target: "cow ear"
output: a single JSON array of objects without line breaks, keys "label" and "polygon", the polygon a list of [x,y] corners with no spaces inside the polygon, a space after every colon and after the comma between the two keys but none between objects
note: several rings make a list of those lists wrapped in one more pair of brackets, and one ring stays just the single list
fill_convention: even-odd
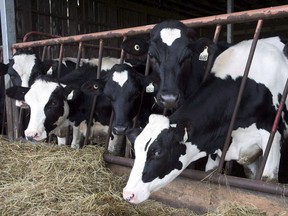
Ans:
[{"label": "cow ear", "polygon": [[121,45],[121,48],[127,53],[134,56],[139,56],[146,55],[148,52],[148,46],[149,48],[148,40],[143,37],[135,36],[127,38]]},{"label": "cow ear", "polygon": [[0,63],[0,76],[2,76],[8,73],[8,70],[9,64]]},{"label": "cow ear", "polygon": [[72,100],[76,98],[79,94],[79,89],[78,91],[74,88],[71,86],[68,85],[63,88],[64,90],[64,95],[67,100]]},{"label": "cow ear", "polygon": [[142,129],[140,128],[131,128],[133,129],[128,129],[126,132],[126,136],[133,146],[134,146],[135,141],[138,135],[141,133]]},{"label": "cow ear", "polygon": [[89,95],[98,95],[102,94],[106,83],[105,80],[101,79],[96,79],[98,80],[89,81],[85,83],[81,86],[81,91],[86,94]]},{"label": "cow ear", "polygon": [[6,95],[11,98],[18,100],[24,101],[25,100],[24,98],[26,94],[30,89],[31,88],[25,87],[17,86],[13,86],[7,89],[6,90]]}]

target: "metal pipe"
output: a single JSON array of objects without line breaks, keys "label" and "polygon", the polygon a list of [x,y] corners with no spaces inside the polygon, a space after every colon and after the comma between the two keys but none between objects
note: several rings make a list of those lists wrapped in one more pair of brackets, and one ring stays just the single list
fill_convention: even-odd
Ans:
[{"label": "metal pipe", "polygon": [[47,50],[47,46],[44,46],[42,51],[42,55],[41,59],[42,63],[44,61]]},{"label": "metal pipe", "polygon": [[[206,180],[213,183],[224,185],[228,185],[240,188],[245,189],[262,192],[274,194],[288,196],[288,190],[285,185],[280,184],[276,183],[270,183],[262,181],[242,178],[224,175],[219,174],[215,173],[209,173],[197,170],[185,169],[180,175],[181,177],[185,177],[190,179],[204,181]],[[103,155],[105,161],[108,163],[116,164],[127,167],[133,167],[134,161],[133,159],[115,156],[108,154]]]},{"label": "metal pipe", "polygon": [[60,45],[59,58],[58,64],[57,79],[59,79],[60,78],[61,68],[63,56],[63,52],[64,44],[62,44]]},{"label": "metal pipe", "polygon": [[281,115],[282,111],[284,107],[288,92],[288,79],[287,79],[280,103],[278,109],[276,116],[274,120],[273,126],[270,134],[266,148],[261,162],[256,177],[257,180],[260,180],[263,174],[264,168],[267,161],[268,156],[271,148],[274,137],[277,130],[277,128]]},{"label": "metal pipe", "polygon": [[[203,80],[204,83],[207,78],[210,72],[212,65],[212,64],[214,60],[215,53],[213,52],[212,54],[208,56],[208,59],[204,75]],[[222,26],[218,24],[216,27],[213,39],[213,42],[216,46],[217,44],[221,30],[221,28]]]},{"label": "metal pipe", "polygon": [[[93,119],[94,112],[97,100],[97,96],[96,94],[93,98],[92,106],[91,109],[89,119],[87,126],[86,136],[85,137],[84,141],[84,145],[87,145],[90,134],[90,131]],[[98,59],[97,73],[96,78],[99,79],[100,77],[102,63],[103,51],[103,42],[102,38],[99,43],[99,55]]]},{"label": "metal pipe", "polygon": [[240,105],[245,86],[248,76],[253,57],[256,47],[260,33],[263,22],[263,20],[258,20],[257,26],[255,32],[250,50],[248,58],[244,72],[242,79],[235,106],[231,119],[226,138],[222,152],[221,158],[217,169],[217,173],[221,173],[223,166],[226,154],[230,144],[231,136],[236,119],[237,115]]},{"label": "metal pipe", "polygon": [[[283,6],[271,7],[267,8],[252,10],[241,12],[237,12],[229,14],[225,14],[198,18],[182,20],[183,23],[190,27],[200,27],[220,24],[221,25],[232,23],[240,23],[247,22],[256,21],[260,19],[264,19],[283,18],[288,16],[288,4]],[[149,32],[155,25],[147,25],[143,26],[128,28],[93,33],[85,34],[74,36],[70,36],[58,38],[29,42],[13,44],[13,48],[22,48],[42,46],[48,45],[63,44],[76,42],[110,38],[115,37],[131,36],[133,35],[149,33]]]},{"label": "metal pipe", "polygon": [[[228,43],[232,44],[233,42],[233,24],[227,24],[227,43]],[[234,10],[234,0],[227,0],[227,14],[231,14]]]},{"label": "metal pipe", "polygon": [[80,40],[78,47],[77,58],[75,70],[76,69],[80,68],[79,67],[80,61],[82,50],[82,43]]}]

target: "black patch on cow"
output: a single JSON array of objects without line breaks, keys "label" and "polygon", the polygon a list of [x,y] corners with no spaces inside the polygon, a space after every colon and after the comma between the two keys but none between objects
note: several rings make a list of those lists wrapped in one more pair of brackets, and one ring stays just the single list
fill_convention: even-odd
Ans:
[{"label": "black patch on cow", "polygon": [[63,92],[64,91],[62,87],[57,87],[52,93],[47,103],[44,108],[44,111],[46,118],[44,122],[44,126],[47,133],[48,134],[54,129],[55,129],[57,125],[55,125],[55,124],[61,115],[62,116],[64,113],[64,101],[66,101]]},{"label": "black patch on cow", "polygon": [[18,86],[13,86],[6,89],[6,95],[11,98],[22,101],[26,100],[24,98],[26,94],[29,90],[30,88]]},{"label": "black patch on cow", "polygon": [[147,156],[144,169],[142,174],[142,178],[143,182],[150,182],[157,178],[157,177],[161,179],[163,178],[168,174],[175,169],[181,170],[183,166],[182,162],[179,161],[180,156],[186,154],[186,146],[180,143],[184,137],[181,138],[174,128],[170,128],[162,131],[161,133],[153,142],[149,147],[147,152]]},{"label": "black patch on cow", "polygon": [[[186,121],[189,121],[191,125],[188,131],[190,141],[197,146],[199,150],[212,154],[218,149],[222,149],[236,102],[239,88],[241,83],[241,77],[234,80],[229,76],[225,79],[216,78],[212,73],[210,77],[193,96],[186,100],[184,105],[177,110],[170,118],[171,122],[174,123]],[[255,123],[257,128],[265,129],[267,131],[271,131],[276,112],[275,107],[273,104],[271,92],[262,84],[257,83],[253,80],[248,78],[239,109],[237,117],[235,122],[234,129],[240,128],[245,128]]]}]

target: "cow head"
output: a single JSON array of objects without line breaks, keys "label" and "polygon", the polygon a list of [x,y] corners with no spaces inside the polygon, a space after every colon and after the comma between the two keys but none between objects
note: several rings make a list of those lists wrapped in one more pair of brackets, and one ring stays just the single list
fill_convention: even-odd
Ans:
[{"label": "cow head", "polygon": [[106,72],[104,79],[100,79],[88,82],[81,86],[82,91],[88,94],[99,94],[104,93],[110,100],[115,114],[113,122],[113,132],[118,135],[123,135],[127,129],[132,126],[132,121],[136,114],[139,106],[141,93],[143,88],[149,84],[149,79],[135,70],[130,66],[126,64],[117,64],[112,67],[110,71]]},{"label": "cow head", "polygon": [[55,129],[60,127],[64,122],[66,120],[69,113],[69,107],[67,102],[68,96],[71,91],[68,87],[63,87],[56,82],[46,80],[41,77],[35,81],[32,85],[30,89],[25,96],[25,100],[30,108],[30,119],[29,124],[25,132],[26,139],[40,141],[46,139],[49,133]]},{"label": "cow head", "polygon": [[[25,50],[19,50],[14,54],[12,59],[10,62],[8,69],[8,74],[14,86],[30,87],[31,85],[35,80],[37,76],[44,74],[44,66],[40,59],[36,56],[36,54],[29,50],[23,49]],[[16,106],[25,106],[25,103],[22,101],[16,100]]]},{"label": "cow head", "polygon": [[150,44],[148,52],[151,60],[151,65],[153,69],[159,73],[161,80],[157,97],[158,104],[169,109],[177,108],[183,99],[185,90],[185,84],[191,71],[191,57],[193,53],[193,48],[195,41],[194,31],[191,29],[186,27],[183,23],[173,20],[165,21],[156,25],[151,31],[150,40]]},{"label": "cow head", "polygon": [[139,203],[144,201],[149,198],[150,194],[155,191],[166,185],[178,176],[195,158],[200,151],[194,146],[190,142],[186,142],[188,138],[186,127],[174,127],[169,123],[169,119],[165,116],[152,114],[149,118],[149,122],[144,129],[136,139],[134,144],[135,152],[135,159],[133,167],[131,171],[129,179],[126,186],[123,190],[123,198],[131,203]]}]

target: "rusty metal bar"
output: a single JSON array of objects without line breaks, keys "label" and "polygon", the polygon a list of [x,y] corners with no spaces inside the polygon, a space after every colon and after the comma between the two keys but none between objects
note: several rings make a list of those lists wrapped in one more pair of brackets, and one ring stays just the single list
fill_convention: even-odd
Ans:
[{"label": "rusty metal bar", "polygon": [[47,50],[47,46],[44,46],[42,52],[41,61],[43,62],[44,61]]},{"label": "rusty metal bar", "polygon": [[[87,126],[86,136],[85,137],[84,141],[84,145],[87,145],[90,134],[91,124],[92,126],[93,116],[97,100],[97,96],[96,94],[93,98],[92,106],[91,109],[89,119]],[[97,72],[96,78],[99,79],[100,77],[102,63],[103,51],[103,42],[102,38],[99,43],[99,54]]]},{"label": "rusty metal bar", "polygon": [[223,148],[221,157],[218,168],[217,169],[217,173],[221,173],[225,158],[228,149],[230,144],[231,136],[236,118],[240,105],[245,86],[248,76],[253,57],[261,30],[263,22],[264,21],[260,19],[257,24],[255,32],[250,50],[246,65],[243,76],[238,94],[237,100],[235,106],[230,123],[226,137],[225,143]]},{"label": "rusty metal bar", "polygon": [[[212,54],[208,56],[208,60],[205,71],[203,79],[203,83],[206,80],[210,72],[212,65],[214,59],[215,53],[212,53]],[[216,46],[217,44],[221,30],[221,28],[222,26],[218,24],[216,27],[213,39],[213,42]]]},{"label": "rusty metal bar", "polygon": [[[206,180],[213,183],[224,185],[228,185],[244,189],[268,193],[280,195],[284,196],[288,196],[288,188],[282,184],[270,183],[262,181],[230,176],[218,174],[216,173],[212,174],[197,170],[185,169],[180,175],[180,176],[188,178],[195,180],[199,180],[202,181]],[[134,163],[134,159],[120,157],[107,154],[104,154],[103,157],[106,162],[116,164],[127,167],[132,167]]]},{"label": "rusty metal bar", "polygon": [[[220,24],[221,25],[232,23],[240,23],[247,22],[256,21],[260,19],[265,19],[282,18],[288,16],[288,4],[283,6],[271,7],[267,8],[252,10],[241,12],[236,12],[229,14],[224,14],[220,15],[197,18],[192,19],[182,20],[183,23],[190,27],[200,27]],[[38,41],[19,43],[13,44],[13,48],[22,48],[42,46],[48,45],[63,44],[76,42],[110,38],[115,37],[132,36],[132,35],[149,33],[149,32],[155,25],[147,25],[143,26],[128,28],[93,33],[85,34],[74,36],[70,36],[58,38],[49,39]]]},{"label": "rusty metal bar", "polygon": [[80,68],[79,67],[82,50],[82,46],[83,44],[80,40],[78,47],[77,58],[75,70],[76,69]]},{"label": "rusty metal bar", "polygon": [[256,177],[257,180],[260,180],[263,174],[263,173],[267,160],[272,144],[277,128],[281,115],[282,111],[284,107],[288,92],[288,79],[287,79],[280,103],[278,108],[276,116],[274,120],[273,126],[270,134],[266,148],[261,162]]}]

